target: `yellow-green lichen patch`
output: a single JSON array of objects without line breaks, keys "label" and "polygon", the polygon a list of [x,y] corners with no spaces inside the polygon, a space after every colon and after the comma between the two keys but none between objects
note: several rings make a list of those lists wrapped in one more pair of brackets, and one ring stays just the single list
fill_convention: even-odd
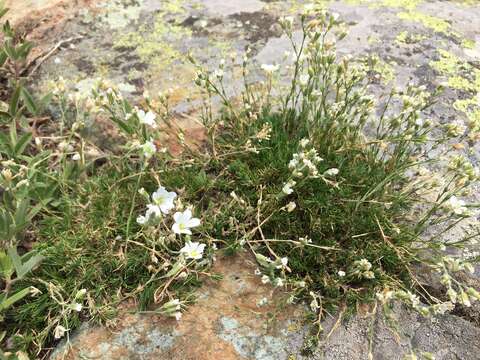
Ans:
[{"label": "yellow-green lichen patch", "polygon": [[360,70],[368,73],[372,75],[376,79],[380,80],[383,84],[389,84],[393,82],[396,77],[395,70],[393,64],[384,61],[377,55],[371,55],[363,60],[360,64]]},{"label": "yellow-green lichen patch", "polygon": [[292,14],[301,14],[305,12],[307,4],[309,6],[314,5],[316,9],[327,9],[330,4],[333,0],[314,0],[307,3],[301,2],[297,0],[290,0],[284,8],[281,3],[274,2],[268,3],[264,9],[270,10],[276,5],[282,7],[287,13]]},{"label": "yellow-green lichen patch", "polygon": [[418,22],[423,24],[427,28],[439,33],[448,34],[446,35],[452,34],[451,25],[450,23],[443,19],[422,13],[418,11],[409,11],[407,12],[401,12],[397,14],[400,19],[408,21]]},{"label": "yellow-green lichen patch", "polygon": [[476,45],[476,44],[475,40],[469,39],[463,39],[461,45],[464,49],[474,49]]},{"label": "yellow-green lichen patch", "polygon": [[141,26],[136,30],[120,35],[114,44],[114,48],[133,48],[136,53],[142,62],[154,67],[158,70],[164,69],[170,66],[174,60],[180,58],[181,54],[179,50],[174,45],[183,38],[191,36],[191,31],[180,24],[174,17],[168,21],[164,17],[183,13],[184,11],[181,7],[179,0],[166,2],[164,9],[156,15],[153,26],[146,24]]},{"label": "yellow-green lichen patch", "polygon": [[118,29],[126,27],[130,22],[139,19],[142,8],[140,5],[125,5],[118,1],[113,2],[105,4],[104,6],[107,10],[102,20],[112,29]]},{"label": "yellow-green lichen patch", "polygon": [[445,50],[441,49],[438,51],[440,56],[439,60],[430,62],[430,65],[441,75],[445,76],[447,79],[445,83],[448,87],[466,92],[469,97],[465,99],[459,99],[455,101],[453,105],[455,109],[466,114],[471,131],[469,136],[478,136],[480,129],[480,70],[473,67],[467,62],[462,60],[455,55]]},{"label": "yellow-green lichen patch", "polygon": [[413,34],[406,31],[401,31],[397,36],[395,40],[396,43],[401,45],[402,44],[412,44],[417,43],[426,39],[427,37],[423,35],[417,34]]},{"label": "yellow-green lichen patch", "polygon": [[423,2],[423,0],[346,0],[346,3],[350,5],[369,5],[373,8],[384,7],[401,8],[407,10],[412,10],[416,9],[419,4]]},{"label": "yellow-green lichen patch", "polygon": [[464,70],[464,62],[455,55],[443,49],[439,49],[438,52],[440,56],[439,60],[430,62],[430,65],[438,72],[443,75],[453,76],[458,75],[460,71]]}]

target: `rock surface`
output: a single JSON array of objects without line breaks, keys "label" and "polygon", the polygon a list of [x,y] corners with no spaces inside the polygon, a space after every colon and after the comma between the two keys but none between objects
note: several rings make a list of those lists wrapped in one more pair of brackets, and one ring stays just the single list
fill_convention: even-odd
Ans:
[{"label": "rock surface", "polygon": [[[35,55],[44,54],[61,42],[61,46],[46,59],[35,75],[41,89],[48,89],[49,81],[64,77],[72,90],[84,93],[96,78],[105,78],[117,84],[127,96],[140,101],[145,90],[152,95],[170,88],[172,104],[178,116],[179,126],[190,129],[194,135],[198,129],[192,119],[199,104],[198,96],[191,84],[195,69],[184,60],[189,52],[213,70],[221,59],[234,53],[234,74],[246,46],[250,47],[257,63],[282,63],[283,51],[290,50],[288,40],[281,36],[276,22],[281,15],[301,13],[304,5],[303,1],[217,0],[7,0],[10,19],[24,28],[38,45]],[[223,281],[206,283],[199,291],[197,303],[190,307],[179,322],[149,314],[123,314],[114,329],[84,326],[72,337],[70,346],[64,344],[55,351],[52,359],[127,359],[302,359],[301,350],[308,329],[303,320],[303,308],[299,306],[280,306],[283,294],[262,283],[253,274],[255,266],[248,256],[219,259],[214,270],[224,275]],[[447,86],[439,102],[423,116],[441,124],[457,120],[466,121],[480,115],[480,74],[474,75],[474,69],[480,69],[480,2],[473,0],[343,0],[339,1],[317,0],[313,2],[338,13],[350,32],[338,46],[339,53],[360,56],[376,54],[379,62],[369,71],[375,83],[370,89],[373,94],[382,94],[394,84],[401,87],[411,81],[431,89],[444,82]],[[359,316],[338,324],[336,318],[326,319],[324,326],[326,334],[337,327],[313,355],[313,359],[367,359],[370,343],[373,359],[402,359],[410,353],[432,352],[439,359],[480,359],[479,312],[457,310],[458,316],[448,314],[431,322],[399,306],[394,314],[401,324],[397,336],[386,326],[381,315]],[[464,149],[458,148],[478,166],[480,150],[463,138]],[[235,94],[237,82],[231,78],[229,93]],[[265,297],[268,304],[259,308],[256,303]],[[465,108],[459,100],[467,100],[469,105]],[[479,202],[480,192],[471,200]],[[470,251],[478,255],[478,248]]]},{"label": "rock surface", "polygon": [[[255,265],[251,257],[244,254],[236,257],[223,257],[218,260],[212,271],[223,275],[223,279],[215,282],[209,280],[197,294],[198,301],[187,310],[180,321],[151,314],[122,315],[117,325],[112,329],[85,326],[74,334],[69,345],[64,344],[56,350],[51,359],[114,359],[237,360],[319,359],[344,360],[368,359],[370,342],[373,359],[401,359],[412,352],[419,354],[426,352],[432,353],[437,360],[456,359],[478,359],[480,352],[480,329],[467,321],[452,314],[430,321],[398,305],[394,315],[399,327],[396,331],[386,325],[382,314],[367,314],[355,317],[345,322],[337,322],[338,318],[331,318],[324,321],[325,334],[331,334],[311,356],[302,356],[302,350],[308,330],[304,317],[304,307],[284,304],[285,295],[271,286],[262,284],[259,277],[254,275]],[[260,299],[267,299],[266,305],[259,306]]]}]

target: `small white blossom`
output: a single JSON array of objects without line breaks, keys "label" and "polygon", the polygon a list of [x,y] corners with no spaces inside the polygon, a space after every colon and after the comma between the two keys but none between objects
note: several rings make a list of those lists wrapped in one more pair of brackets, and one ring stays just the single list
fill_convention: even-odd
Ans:
[{"label": "small white blossom", "polygon": [[184,254],[187,259],[191,259],[198,260],[202,258],[203,256],[204,249],[206,245],[205,244],[201,244],[197,242],[187,242],[184,247],[179,251]]},{"label": "small white blossom", "polygon": [[57,325],[54,331],[54,337],[55,339],[59,339],[62,338],[67,331],[68,330],[64,327],[60,325]]},{"label": "small white blossom", "polygon": [[296,203],[294,202],[289,202],[286,206],[286,208],[288,212],[292,212],[296,207]]},{"label": "small white blossom", "polygon": [[272,74],[277,71],[279,70],[279,65],[267,64],[262,64],[260,68],[268,74]]},{"label": "small white blossom", "polygon": [[162,186],[160,186],[152,195],[152,199],[154,204],[159,207],[161,211],[165,214],[168,214],[170,210],[171,210],[175,207],[174,202],[174,201],[177,196],[178,195],[174,192],[169,192]]},{"label": "small white blossom", "polygon": [[267,275],[263,275],[261,279],[262,284],[266,284],[270,282],[270,278]]},{"label": "small white blossom", "polygon": [[220,69],[216,69],[218,70],[215,70],[213,74],[214,74],[214,76],[220,79],[221,77],[222,79],[224,75],[224,71]]},{"label": "small white blossom", "polygon": [[339,169],[335,168],[332,168],[325,171],[324,175],[329,176],[334,176],[338,174],[339,173]]},{"label": "small white blossom", "polygon": [[174,315],[176,320],[179,321],[182,317],[182,313],[180,312],[175,312],[175,313]]},{"label": "small white blossom", "polygon": [[340,277],[344,277],[346,275],[345,271],[339,270],[337,273],[338,276]]},{"label": "small white blossom", "polygon": [[306,86],[308,83],[310,78],[308,74],[301,74],[299,77],[299,82],[301,86]]},{"label": "small white blossom", "polygon": [[156,115],[152,111],[148,111],[146,114],[144,110],[137,110],[136,114],[138,118],[140,123],[143,124],[150,126],[153,128],[156,128],[157,126],[156,121],[155,123]]},{"label": "small white blossom", "polygon": [[78,312],[80,312],[81,311],[83,307],[82,304],[78,303],[72,303],[71,306],[72,310],[74,310]]},{"label": "small white blossom", "polygon": [[200,225],[200,219],[192,217],[192,212],[189,208],[183,212],[176,212],[173,217],[175,222],[172,227],[172,231],[177,234],[192,234],[190,228],[196,227]]},{"label": "small white blossom", "polygon": [[72,160],[77,161],[78,161],[82,158],[81,157],[79,153],[75,153],[72,157]]},{"label": "small white blossom", "polygon": [[155,153],[157,150],[157,149],[152,139],[149,139],[151,140],[145,142],[141,147],[144,155],[147,159],[151,158]]},{"label": "small white blossom", "polygon": [[468,210],[465,206],[465,202],[464,201],[459,199],[455,196],[451,196],[448,201],[446,205],[448,209],[452,211],[457,215],[467,215],[469,211]]},{"label": "small white blossom", "polygon": [[310,143],[310,140],[306,138],[302,139],[300,141],[300,145],[303,149],[304,148]]},{"label": "small white blossom", "polygon": [[291,180],[284,184],[284,185],[282,189],[282,192],[287,195],[289,195],[293,193],[293,186],[297,185],[296,184],[296,182],[292,180]]},{"label": "small white blossom", "polygon": [[257,301],[257,306],[260,307],[266,305],[268,303],[268,299],[265,297],[262,298]]}]

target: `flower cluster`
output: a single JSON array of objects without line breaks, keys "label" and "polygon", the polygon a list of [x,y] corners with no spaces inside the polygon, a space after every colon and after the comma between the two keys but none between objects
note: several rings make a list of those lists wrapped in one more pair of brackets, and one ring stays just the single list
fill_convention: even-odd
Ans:
[{"label": "flower cluster", "polygon": [[168,214],[175,206],[174,202],[177,196],[176,192],[168,192],[162,185],[151,195],[151,203],[147,205],[147,210],[145,215],[141,215],[137,217],[137,223],[144,225],[148,223],[153,223],[156,219],[160,218],[162,214]]},{"label": "flower cluster", "polygon": [[353,274],[356,275],[361,278],[370,279],[374,279],[375,275],[373,271],[371,271],[372,265],[367,259],[360,259],[362,260],[358,260],[353,263],[354,269]]},{"label": "flower cluster", "polygon": [[465,288],[454,279],[450,274],[460,271],[466,271],[470,273],[474,273],[474,268],[471,263],[449,256],[444,256],[437,264],[437,271],[442,273],[440,281],[447,289],[447,294],[450,300],[450,302],[454,304],[458,302],[468,307],[475,301],[480,300],[480,294],[473,287]]},{"label": "flower cluster", "polygon": [[[264,284],[272,283],[276,287],[280,287],[284,286],[285,270],[289,270],[288,265],[288,258],[286,257],[278,258],[274,260],[260,254],[255,254],[257,261],[262,268],[262,272],[259,268],[255,272],[255,274],[261,276],[261,282]],[[276,273],[279,269],[283,275],[277,277]]]},{"label": "flower cluster", "polygon": [[140,109],[136,108],[135,116],[136,116],[140,124],[148,125],[154,129],[158,127],[155,121],[156,117],[156,114],[149,110],[146,114],[144,110],[138,110]]},{"label": "flower cluster", "polygon": [[[167,215],[178,206],[174,203],[178,195],[174,192],[167,191],[164,186],[160,186],[150,197],[144,189],[140,189],[140,193],[151,202],[147,205],[147,209],[145,215],[139,215],[137,218],[137,223],[141,225],[156,225],[163,215]],[[178,211],[173,214],[173,219],[174,221],[171,230],[174,234],[182,234],[191,235],[192,233],[191,229],[200,225],[201,223],[200,219],[193,217],[192,210],[189,208],[183,211]],[[185,253],[192,254],[188,247]],[[199,254],[203,253],[203,246],[199,252]],[[196,256],[186,256],[192,258],[196,258]]]},{"label": "flower cluster", "polygon": [[167,302],[160,307],[160,312],[165,315],[175,317],[177,321],[181,319],[182,315],[181,310],[182,302],[178,299],[174,299]]},{"label": "flower cluster", "polygon": [[450,212],[454,213],[455,215],[462,216],[470,216],[471,214],[467,207],[464,205],[466,205],[465,201],[462,200],[453,195],[449,198],[445,204],[445,209]]},{"label": "flower cluster", "polygon": [[[54,285],[50,283],[48,287],[49,293],[53,300],[55,300],[61,308],[62,317],[67,316],[67,314],[73,311],[76,312],[81,312],[83,308],[82,304],[84,300],[87,293],[87,289],[81,289],[76,292],[73,300],[68,302],[63,300],[63,297],[58,289]],[[53,331],[54,337],[55,339],[59,339],[63,337],[69,330],[58,322]]]},{"label": "flower cluster", "polygon": [[304,139],[300,141],[300,151],[294,154],[288,165],[289,169],[292,171],[292,175],[297,178],[308,177],[318,177],[318,172],[317,165],[323,160],[318,154],[316,150],[312,148],[308,150],[306,149],[309,143],[309,139]]}]

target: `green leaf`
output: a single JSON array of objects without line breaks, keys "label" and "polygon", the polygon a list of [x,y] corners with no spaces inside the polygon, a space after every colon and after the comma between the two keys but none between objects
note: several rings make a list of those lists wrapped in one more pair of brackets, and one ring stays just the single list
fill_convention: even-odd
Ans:
[{"label": "green leaf", "polygon": [[18,108],[19,104],[21,89],[22,88],[21,86],[17,86],[17,87],[12,95],[11,99],[10,100],[9,112],[12,117],[14,117],[17,113]]},{"label": "green leaf", "polygon": [[[10,247],[8,250],[8,254],[14,265],[17,278],[23,278],[28,272],[32,270],[42,261],[44,257],[40,254],[32,255],[32,253],[27,253],[21,258],[18,254],[16,247]],[[22,263],[22,259],[28,258],[27,262]]]},{"label": "green leaf", "polygon": [[32,138],[32,133],[28,132],[24,134],[23,134],[16,144],[14,150],[15,156],[17,156],[21,155],[24,151],[26,147],[30,142]]},{"label": "green leaf", "polygon": [[14,268],[13,263],[10,257],[2,250],[0,250],[0,273],[1,277],[5,280],[10,280],[14,272]]},{"label": "green leaf", "polygon": [[34,269],[44,258],[42,255],[38,254],[32,256],[28,253],[28,254],[24,255],[24,257],[28,255],[29,256],[31,256],[26,262],[25,261],[22,265],[22,269],[20,273],[17,270],[16,275],[19,278],[23,278],[26,274]]},{"label": "green leaf", "polygon": [[[9,8],[4,8],[3,6],[3,2],[4,1],[0,2],[0,5],[2,5],[0,8],[0,18],[4,16],[9,10]],[[1,338],[0,340],[1,342]]]},{"label": "green leaf", "polygon": [[12,60],[16,60],[18,58],[18,54],[17,54],[15,49],[12,45],[10,40],[6,40],[4,44],[4,50],[7,54]]},{"label": "green leaf", "polygon": [[2,49],[1,51],[0,49],[0,66],[3,66],[8,58],[8,56],[6,52]]},{"label": "green leaf", "polygon": [[0,304],[0,311],[1,311],[5,310],[11,306],[16,302],[20,300],[26,296],[30,293],[30,289],[29,287],[19,291],[13,295],[3,300]]},{"label": "green leaf", "polygon": [[21,94],[27,108],[32,114],[36,115],[38,111],[37,105],[36,105],[35,101],[32,96],[28,91],[26,88],[22,87],[21,90]]},{"label": "green leaf", "polygon": [[28,55],[33,47],[33,44],[30,42],[25,42],[19,46],[16,50],[17,53],[20,58],[25,59]]},{"label": "green leaf", "polygon": [[8,248],[7,252],[10,259],[11,260],[16,272],[18,277],[18,271],[21,270],[22,266],[21,258],[20,257],[18,254],[17,249],[14,245],[13,247]]}]

